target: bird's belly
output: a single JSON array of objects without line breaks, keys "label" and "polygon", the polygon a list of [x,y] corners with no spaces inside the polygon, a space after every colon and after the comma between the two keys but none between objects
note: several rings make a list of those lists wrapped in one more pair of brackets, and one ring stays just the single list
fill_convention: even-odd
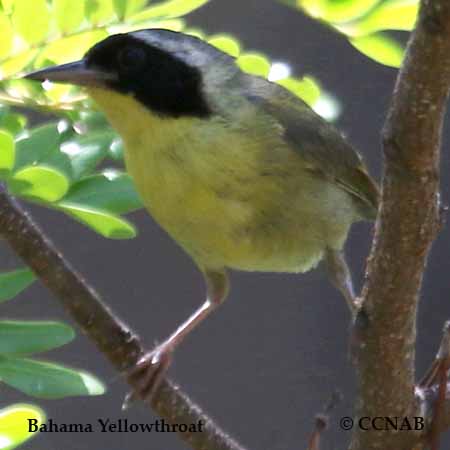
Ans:
[{"label": "bird's belly", "polygon": [[[224,192],[216,187],[219,174],[209,174],[216,183],[206,183],[190,167],[164,158],[158,158],[150,162],[147,156],[143,161],[136,155],[127,159],[127,167],[147,208],[156,221],[178,242],[200,267],[217,268],[227,267],[240,270],[284,272],[304,272],[315,266],[320,260],[327,246],[341,247],[349,225],[337,219],[334,223],[328,211],[317,209],[317,201],[311,201],[311,195],[318,196],[317,187],[324,185],[323,180],[316,187],[308,183],[308,189],[304,190],[300,186],[294,197],[292,193],[282,192],[266,176],[265,186],[261,181],[248,183],[245,189],[241,185],[238,196],[231,191]],[[325,193],[331,211],[340,199],[329,198],[330,193]],[[271,198],[271,204],[262,204],[261,199]],[[332,189],[331,195],[341,195]],[[257,191],[252,190],[252,185],[257,185]]]},{"label": "bird's belly", "polygon": [[124,143],[127,168],[146,207],[153,217],[187,252],[200,267],[215,268],[229,267],[242,270],[300,272],[308,270],[320,260],[326,247],[341,248],[352,220],[351,203],[346,193],[323,179],[319,179],[303,167],[301,159],[289,149],[264,146],[242,133],[225,133],[220,127],[199,129],[191,125],[164,129],[164,121],[145,133],[127,133],[135,139]]},{"label": "bird's belly", "polygon": [[[136,187],[147,209],[158,224],[169,233],[174,240],[185,249],[199,266],[211,268],[220,268],[233,265],[233,260],[240,260],[248,250],[244,250],[243,246],[239,245],[236,230],[242,229],[250,222],[253,211],[251,205],[247,202],[223,197],[210,186],[203,183],[183,165],[175,165],[171,162],[160,161],[151,169],[146,165],[139,164],[134,160],[127,160],[127,167],[135,182]],[[143,170],[147,172],[145,176],[141,174]]]}]

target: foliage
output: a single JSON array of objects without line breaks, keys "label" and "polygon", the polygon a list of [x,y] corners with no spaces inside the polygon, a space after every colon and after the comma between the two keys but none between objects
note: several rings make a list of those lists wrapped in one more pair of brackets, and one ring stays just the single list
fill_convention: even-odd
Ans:
[{"label": "foliage", "polygon": [[358,50],[379,63],[394,67],[399,67],[402,61],[404,53],[404,46],[388,32],[393,31],[410,31],[414,27],[418,10],[419,0],[280,0],[285,3],[301,10],[312,17],[320,20],[347,37],[350,43]]},{"label": "foliage", "polygon": [[62,120],[20,132],[14,137],[10,131],[0,131],[0,140],[3,144],[0,162],[0,177],[4,179],[10,192],[33,202],[59,210],[92,228],[103,236],[111,238],[128,238],[136,236],[135,228],[119,215],[135,210],[141,206],[129,176],[122,172],[108,169],[98,171],[93,175],[96,166],[104,160],[117,158],[118,148],[117,136],[103,121],[98,112],[80,114],[86,134],[76,133],[77,122],[70,123],[66,120]]},{"label": "foliage", "polygon": [[25,404],[15,404],[10,406],[0,409],[0,448],[3,450],[11,450],[16,448],[36,434],[28,431],[28,419],[34,419],[37,421],[36,425],[38,426],[46,421],[45,413],[41,409],[33,405]]},{"label": "foliage", "polygon": [[[0,380],[6,384],[29,395],[40,398],[62,398],[70,396],[89,395],[98,395],[104,393],[104,386],[97,378],[87,372],[69,368],[64,366],[31,358],[30,356],[60,347],[70,342],[76,335],[71,327],[63,323],[51,321],[22,321],[0,320]],[[35,434],[28,431],[28,419],[36,419],[38,424],[45,422],[45,413],[35,405],[15,404],[0,410],[0,449],[13,450]],[[0,273],[0,302],[4,302],[12,299],[33,283],[35,276],[28,268],[22,268],[10,272]],[[3,166],[10,166],[11,159],[4,157],[3,161],[10,161]]]},{"label": "foliage", "polygon": [[[72,369],[59,365],[30,358],[30,356],[57,348],[66,344],[73,340],[75,333],[71,327],[63,323],[50,321],[22,321],[0,320],[0,379],[5,383],[31,396],[42,398],[59,398],[77,395],[98,395],[104,392],[103,384],[93,376],[83,371]],[[14,271],[0,274],[0,301],[8,301],[23,291],[33,282],[35,277],[29,269],[23,268]]]}]

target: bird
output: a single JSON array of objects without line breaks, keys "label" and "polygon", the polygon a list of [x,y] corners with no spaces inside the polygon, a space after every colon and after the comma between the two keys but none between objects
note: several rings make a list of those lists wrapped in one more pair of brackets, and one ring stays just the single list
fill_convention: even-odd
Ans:
[{"label": "bird", "polygon": [[358,306],[343,248],[351,225],[356,222],[375,219],[379,201],[379,189],[359,154],[337,129],[317,114],[301,99],[280,85],[241,70],[235,58],[198,38],[184,33],[153,28],[112,35],[94,45],[80,60],[38,70],[25,75],[27,79],[71,84],[83,87],[122,138],[124,145],[125,165],[147,210],[158,224],[182,247],[202,273],[206,284],[206,298],[199,308],[168,337],[137,361],[130,373],[141,378],[138,395],[146,400],[152,398],[165,375],[175,350],[192,330],[222,304],[229,292],[229,271],[304,273],[314,268],[324,260],[331,281],[342,293],[353,314]]}]

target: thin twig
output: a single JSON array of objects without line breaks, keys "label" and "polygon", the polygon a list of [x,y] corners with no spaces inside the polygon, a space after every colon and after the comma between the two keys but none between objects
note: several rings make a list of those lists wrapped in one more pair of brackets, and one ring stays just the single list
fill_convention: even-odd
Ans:
[{"label": "thin twig", "polygon": [[307,450],[320,450],[320,440],[323,433],[327,430],[329,421],[329,415],[332,411],[342,399],[342,395],[339,391],[335,391],[331,396],[322,413],[317,414],[314,419],[314,428],[309,438]]},{"label": "thin twig", "polygon": [[[443,330],[443,334],[439,350],[430,368],[422,379],[418,384],[417,388],[423,391],[428,390],[433,391],[437,384],[437,394],[433,400],[433,408],[425,408],[432,411],[433,415],[430,428],[427,439],[431,450],[439,450],[440,436],[443,430],[443,424],[446,406],[446,399],[448,379],[448,372],[450,368],[450,321],[446,321]],[[429,396],[424,393],[423,397],[428,400]]]},{"label": "thin twig", "polygon": [[[144,352],[138,338],[102,301],[98,293],[76,272],[18,203],[7,194],[4,188],[0,185],[0,234],[54,295],[85,334],[95,343],[97,347],[109,360],[118,371],[122,373],[133,365]],[[178,435],[195,450],[244,450],[244,448],[229,436],[209,417],[177,386],[171,380],[165,379],[150,405],[156,413],[170,423],[187,424],[202,422],[202,432],[185,432]],[[127,380],[131,385],[133,380]]]},{"label": "thin twig", "polygon": [[320,450],[320,438],[323,433],[328,427],[328,417],[321,414],[316,414],[314,421],[314,428],[310,436],[308,444],[307,450]]},{"label": "thin twig", "polygon": [[[359,390],[356,412],[357,417],[412,417],[418,412],[414,394],[415,370],[416,317],[420,290],[427,257],[432,243],[439,229],[439,168],[442,127],[450,83],[450,2],[446,0],[421,0],[417,26],[410,37],[403,66],[399,73],[383,133],[385,164],[381,205],[362,298],[362,308],[368,320],[357,359]],[[411,450],[419,438],[415,432],[405,433],[366,431],[355,428],[352,437],[351,450]]]},{"label": "thin twig", "polygon": [[430,447],[431,450],[439,450],[439,446],[441,431],[441,424],[444,411],[447,387],[448,370],[450,366],[448,356],[442,362],[439,372],[438,385],[438,396],[436,402],[435,401],[434,413],[429,437]]}]

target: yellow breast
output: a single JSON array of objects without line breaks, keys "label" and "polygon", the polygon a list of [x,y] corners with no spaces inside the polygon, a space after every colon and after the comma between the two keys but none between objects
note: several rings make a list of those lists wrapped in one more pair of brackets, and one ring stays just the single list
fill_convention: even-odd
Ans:
[{"label": "yellow breast", "polygon": [[194,118],[162,118],[154,114],[130,97],[93,88],[89,93],[106,113],[111,124],[121,135],[124,141],[127,168],[146,207],[154,218],[192,257],[200,267],[217,268],[228,267],[247,270],[284,271],[306,271],[320,260],[325,246],[341,246],[349,225],[348,221],[334,220],[330,216],[346,194],[306,171],[300,158],[294,152],[279,146],[279,140],[273,130],[267,130],[267,137],[261,129],[254,136],[252,126],[245,132],[233,130],[219,118],[207,120]]},{"label": "yellow breast", "polygon": [[[130,97],[92,88],[90,94],[105,111],[112,125],[123,136],[125,147],[125,157],[127,168],[145,205],[154,218],[177,242],[183,246],[200,265],[224,266],[224,259],[236,258],[236,245],[231,241],[234,231],[250,221],[253,213],[252,205],[245,200],[246,194],[235,196],[228,191],[235,188],[233,174],[238,156],[234,153],[241,148],[238,142],[230,141],[230,135],[220,136],[222,129],[221,125],[205,127],[200,119],[190,118],[170,119],[157,117]],[[242,161],[242,154],[238,163],[251,166],[251,161]],[[240,177],[247,178],[241,169]],[[244,191],[250,187],[241,186]],[[249,151],[249,159],[254,158]]]}]

